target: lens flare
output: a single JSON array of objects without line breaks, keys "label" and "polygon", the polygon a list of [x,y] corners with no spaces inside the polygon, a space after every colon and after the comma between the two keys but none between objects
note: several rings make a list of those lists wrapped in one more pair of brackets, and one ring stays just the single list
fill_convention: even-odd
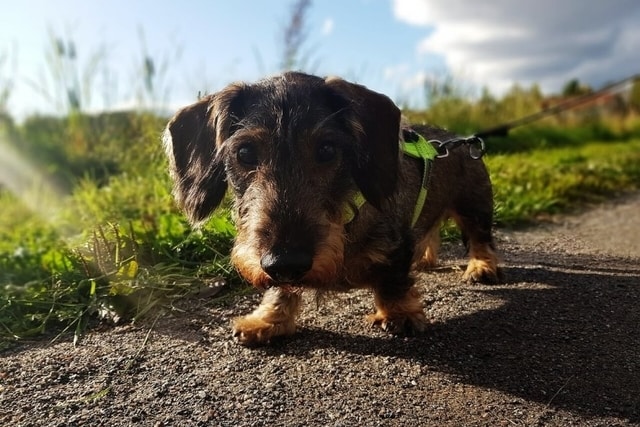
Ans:
[{"label": "lens flare", "polygon": [[28,160],[15,149],[7,140],[5,136],[0,136],[0,188],[5,188],[17,197],[33,212],[46,219],[57,213],[67,192],[39,167]]}]

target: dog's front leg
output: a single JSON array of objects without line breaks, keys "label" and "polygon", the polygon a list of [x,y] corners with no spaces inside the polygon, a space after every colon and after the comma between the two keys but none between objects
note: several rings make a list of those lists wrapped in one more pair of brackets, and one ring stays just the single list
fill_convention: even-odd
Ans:
[{"label": "dog's front leg", "polygon": [[374,267],[372,276],[375,280],[371,285],[374,295],[376,312],[367,316],[367,321],[373,326],[377,326],[384,330],[394,334],[420,332],[424,331],[428,323],[425,315],[420,290],[416,287],[414,278],[410,275],[410,268],[413,257],[413,246],[408,239],[405,243],[401,245],[388,255],[388,262],[380,264]]},{"label": "dog's front leg", "polygon": [[428,323],[424,311],[419,290],[414,285],[408,289],[403,294],[390,296],[385,292],[379,289],[374,289],[376,312],[367,316],[367,321],[373,326],[377,326],[384,330],[393,334],[397,334],[419,332],[424,332]]},{"label": "dog's front leg", "polygon": [[233,328],[234,337],[243,345],[252,346],[269,343],[273,337],[295,334],[296,328],[296,319],[301,309],[301,292],[283,288],[275,287],[267,290],[260,305],[250,315],[235,318]]}]

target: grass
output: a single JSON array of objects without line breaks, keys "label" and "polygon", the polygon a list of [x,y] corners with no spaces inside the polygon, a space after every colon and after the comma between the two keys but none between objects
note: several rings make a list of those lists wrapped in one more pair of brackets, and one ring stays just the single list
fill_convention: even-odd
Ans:
[{"label": "grass", "polygon": [[[134,113],[126,115],[50,120],[32,120],[5,132],[5,145],[18,152],[18,161],[28,163],[31,171],[43,171],[40,179],[29,184],[10,182],[0,189],[0,287],[0,337],[5,345],[20,338],[72,330],[77,334],[90,322],[102,317],[136,319],[161,306],[168,307],[172,300],[214,286],[223,279],[231,285],[241,283],[227,261],[233,237],[233,228],[227,212],[223,210],[200,230],[194,232],[175,207],[170,194],[170,184],[158,136],[164,120]],[[40,158],[29,156],[39,146],[48,147],[55,160],[52,168]],[[62,140],[73,134],[80,141],[71,152],[68,144],[55,145],[51,141]],[[115,158],[121,170],[104,174],[104,166],[112,163]],[[54,187],[43,185],[52,177],[64,184]],[[59,172],[74,171],[74,164],[83,172],[67,176]],[[48,137],[40,130],[43,122],[47,123]],[[32,136],[28,145],[22,142],[24,135]],[[97,126],[100,130],[99,135],[93,133]],[[110,136],[110,141],[98,142]]]},{"label": "grass", "polygon": [[502,226],[511,226],[529,223],[551,214],[573,210],[587,203],[601,201],[623,192],[640,189],[640,138],[621,142],[588,142],[578,147],[541,149],[520,153],[488,155],[486,160],[494,187],[496,203],[496,222]]},{"label": "grass", "polygon": [[[232,227],[226,215],[217,216],[201,231],[192,231],[179,214],[160,213],[152,218],[131,219],[125,224],[107,222],[79,235],[63,238],[60,233],[72,227],[64,220],[59,218],[59,228],[53,222],[45,223],[32,216],[29,220],[13,228],[14,233],[7,233],[10,216],[2,215],[3,245],[0,254],[0,318],[1,336],[10,340],[72,328],[77,335],[91,319],[104,318],[116,321],[121,318],[138,319],[160,305],[166,305],[175,298],[202,292],[203,288],[215,287],[223,279],[233,284],[238,282],[234,271],[230,268],[227,255],[232,239]],[[0,195],[0,202],[7,205],[19,206],[19,201],[7,193]],[[88,198],[79,198],[80,202],[87,202]]]},{"label": "grass", "polygon": [[[0,349],[27,337],[68,333],[78,337],[88,325],[102,318],[137,320],[160,309],[169,310],[176,299],[213,291],[222,279],[234,293],[246,289],[228,262],[234,231],[228,211],[222,209],[200,230],[194,232],[174,205],[159,138],[164,119],[145,114],[119,113],[95,116],[72,114],[62,119],[32,118],[19,126],[5,121],[0,143],[9,147],[34,171],[41,173],[40,181],[6,184],[0,191],[0,301]],[[489,152],[486,158],[496,192],[496,221],[501,226],[517,226],[623,192],[640,189],[640,141],[636,127],[624,123],[603,129],[601,125],[567,127],[548,125],[520,130],[508,139],[487,140]],[[44,183],[52,179],[58,184],[48,187]]]}]

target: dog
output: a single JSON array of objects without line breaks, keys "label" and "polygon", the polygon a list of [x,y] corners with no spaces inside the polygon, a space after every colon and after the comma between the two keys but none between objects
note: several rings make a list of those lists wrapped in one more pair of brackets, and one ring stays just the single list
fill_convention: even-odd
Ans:
[{"label": "dog", "polygon": [[[247,281],[265,292],[261,303],[251,314],[233,320],[234,337],[242,344],[250,346],[268,343],[276,337],[294,334],[305,288],[322,292],[345,291],[356,288],[369,288],[373,293],[376,311],[367,317],[370,323],[394,334],[421,332],[428,324],[418,288],[414,284],[413,270],[433,267],[437,262],[440,222],[451,217],[459,226],[471,260],[463,276],[466,281],[493,283],[500,281],[501,273],[492,235],[493,197],[489,175],[482,161],[473,158],[461,147],[428,161],[405,155],[400,145],[420,135],[430,140],[451,138],[450,132],[431,126],[409,128],[402,118],[400,109],[386,96],[336,77],[323,78],[298,72],[289,72],[253,83],[235,83],[176,112],[162,135],[177,202],[192,224],[203,223],[222,202],[229,187],[233,197],[233,218],[238,231],[231,254],[232,263]],[[423,208],[415,209],[423,191],[427,190]]]}]

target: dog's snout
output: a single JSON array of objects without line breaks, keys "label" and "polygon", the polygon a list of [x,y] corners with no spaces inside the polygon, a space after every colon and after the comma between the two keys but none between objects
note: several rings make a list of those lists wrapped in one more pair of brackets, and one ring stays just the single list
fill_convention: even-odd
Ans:
[{"label": "dog's snout", "polygon": [[274,281],[284,283],[292,283],[302,279],[305,274],[311,269],[313,261],[312,255],[303,249],[295,248],[278,248],[266,253],[261,259],[261,267]]}]

